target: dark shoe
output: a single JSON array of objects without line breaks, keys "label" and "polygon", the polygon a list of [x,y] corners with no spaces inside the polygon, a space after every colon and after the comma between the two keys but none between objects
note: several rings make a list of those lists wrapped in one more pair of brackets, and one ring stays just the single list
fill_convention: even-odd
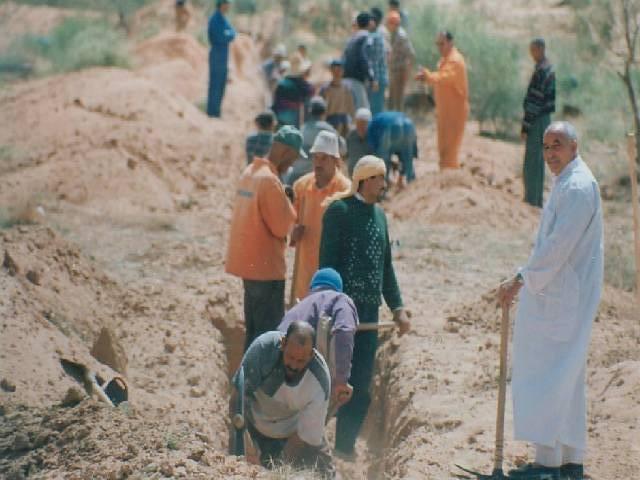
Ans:
[{"label": "dark shoe", "polygon": [[560,471],[560,467],[547,467],[531,463],[522,466],[517,469],[510,470],[508,474],[508,479],[521,480],[561,480]]},{"label": "dark shoe", "polygon": [[561,480],[584,480],[584,469],[582,464],[567,463],[561,466],[560,469]]}]

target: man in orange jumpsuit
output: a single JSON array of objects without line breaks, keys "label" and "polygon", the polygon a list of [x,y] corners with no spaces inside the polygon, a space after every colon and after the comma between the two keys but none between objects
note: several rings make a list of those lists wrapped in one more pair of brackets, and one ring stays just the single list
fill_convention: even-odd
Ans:
[{"label": "man in orange jumpsuit", "polygon": [[441,57],[438,66],[438,70],[433,72],[425,68],[417,74],[416,79],[424,81],[433,87],[436,106],[438,137],[438,146],[441,169],[450,168],[459,168],[458,156],[464,133],[465,125],[469,113],[467,71],[464,58],[453,44],[453,35],[447,31],[439,33],[436,41]]},{"label": "man in orange jumpsuit", "polygon": [[284,315],[284,295],[286,268],[285,261],[286,239],[296,221],[296,213],[279,178],[300,155],[307,156],[302,149],[302,135],[294,126],[281,127],[274,137],[271,149],[266,158],[254,157],[253,161],[243,172],[237,187],[230,229],[225,271],[243,279],[245,326],[246,330],[245,351],[254,339],[265,332],[275,330]]},{"label": "man in orange jumpsuit", "polygon": [[339,170],[340,155],[338,138],[335,133],[328,131],[321,131],[317,136],[310,151],[312,155],[313,171],[297,180],[293,187],[295,195],[294,206],[298,216],[298,223],[294,229],[292,236],[292,242],[300,251],[299,256],[298,269],[294,291],[295,298],[301,299],[308,293],[311,279],[314,273],[318,270],[319,258],[319,251],[324,210],[323,204],[324,200],[335,193],[349,190],[350,182]]}]

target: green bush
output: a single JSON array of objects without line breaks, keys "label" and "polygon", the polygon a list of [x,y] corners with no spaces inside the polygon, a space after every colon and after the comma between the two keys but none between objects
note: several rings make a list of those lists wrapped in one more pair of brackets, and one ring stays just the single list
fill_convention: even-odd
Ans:
[{"label": "green bush", "polygon": [[13,58],[20,62],[39,65],[38,73],[63,72],[76,70],[94,66],[115,66],[124,67],[128,66],[128,60],[124,33],[117,30],[105,21],[80,17],[66,19],[53,29],[49,36],[41,36],[27,35],[19,39],[12,44],[3,58]]},{"label": "green bush", "polygon": [[470,94],[471,115],[485,128],[490,125],[496,133],[507,134],[517,129],[522,115],[522,100],[526,87],[521,80],[521,46],[508,39],[495,36],[489,33],[487,25],[477,14],[455,11],[445,10],[432,3],[423,7],[417,15],[412,16],[411,29],[411,37],[416,51],[418,63],[434,70],[440,57],[434,42],[438,32],[447,29],[453,33],[455,44],[465,57],[467,65]]}]

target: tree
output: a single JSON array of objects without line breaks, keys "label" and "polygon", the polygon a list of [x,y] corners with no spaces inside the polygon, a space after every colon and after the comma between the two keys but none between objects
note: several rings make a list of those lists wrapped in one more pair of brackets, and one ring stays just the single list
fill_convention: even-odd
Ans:
[{"label": "tree", "polygon": [[583,53],[601,61],[601,63],[616,72],[623,83],[626,91],[629,105],[633,118],[633,123],[636,145],[636,164],[640,166],[640,108],[638,104],[638,88],[640,56],[639,48],[640,40],[640,0],[597,0],[589,1],[581,0],[576,2],[578,25],[578,34],[585,43],[586,47]]}]

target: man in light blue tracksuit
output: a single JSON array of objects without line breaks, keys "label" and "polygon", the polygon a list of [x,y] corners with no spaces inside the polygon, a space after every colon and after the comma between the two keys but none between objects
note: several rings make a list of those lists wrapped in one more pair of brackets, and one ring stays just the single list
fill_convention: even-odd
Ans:
[{"label": "man in light blue tracksuit", "polygon": [[221,105],[227,81],[229,44],[234,40],[236,33],[234,29],[226,17],[231,5],[231,0],[216,0],[216,12],[211,16],[208,26],[208,37],[211,47],[209,57],[209,62],[210,72],[207,109],[207,114],[211,117],[220,117],[221,111]]}]

